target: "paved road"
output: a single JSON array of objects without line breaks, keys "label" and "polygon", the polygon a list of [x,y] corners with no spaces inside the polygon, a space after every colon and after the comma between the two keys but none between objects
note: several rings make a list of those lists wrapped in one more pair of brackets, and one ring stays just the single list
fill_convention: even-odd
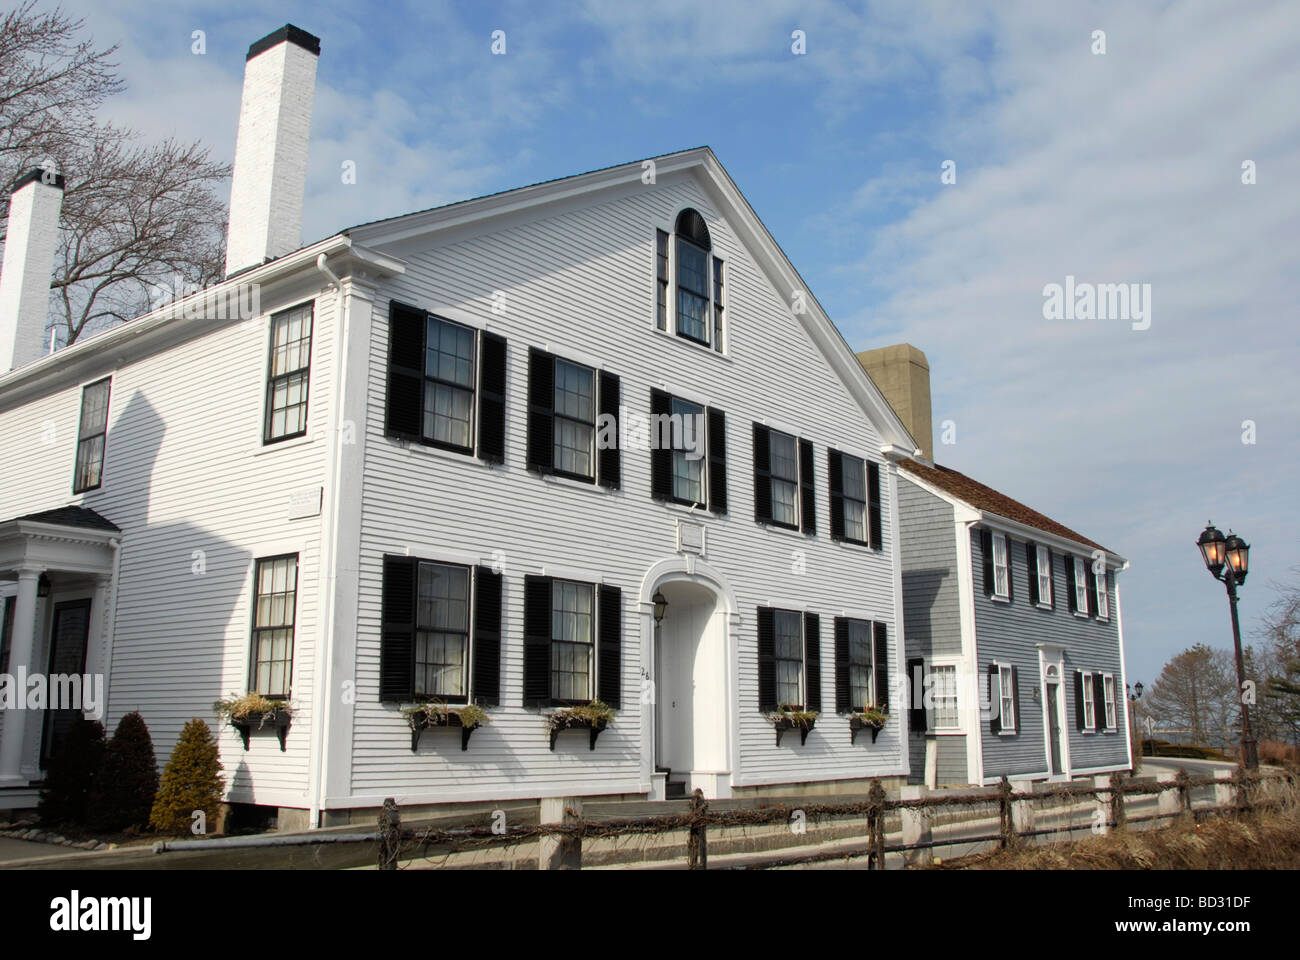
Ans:
[{"label": "paved road", "polygon": [[42,843],[0,837],[0,865],[10,861],[22,860],[37,857],[51,856],[68,851],[65,847]]}]

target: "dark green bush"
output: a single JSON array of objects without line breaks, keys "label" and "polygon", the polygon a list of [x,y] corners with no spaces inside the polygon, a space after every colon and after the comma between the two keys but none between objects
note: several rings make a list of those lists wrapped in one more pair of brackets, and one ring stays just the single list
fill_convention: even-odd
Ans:
[{"label": "dark green bush", "polygon": [[143,827],[148,823],[159,782],[154,749],[147,726],[138,711],[123,716],[105,750],[103,769],[98,788],[93,794],[89,814],[90,823],[95,829],[114,832],[133,827]]},{"label": "dark green bush", "polygon": [[46,826],[57,824],[84,824],[90,809],[91,798],[98,784],[105,751],[105,733],[101,722],[87,720],[79,714],[66,732],[46,765],[45,778],[38,805],[38,815],[42,824]]}]

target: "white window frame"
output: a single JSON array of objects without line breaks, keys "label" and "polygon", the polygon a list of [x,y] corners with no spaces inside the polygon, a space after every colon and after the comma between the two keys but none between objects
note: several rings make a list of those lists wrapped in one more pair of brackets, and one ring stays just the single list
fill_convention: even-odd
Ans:
[{"label": "white window frame", "polygon": [[[992,561],[994,572],[994,585],[993,599],[1010,602],[1010,578],[1011,574],[1010,555],[1010,542],[1007,534],[994,531],[991,538]],[[999,568],[998,555],[999,542],[1001,543],[1002,555],[1002,563]],[[999,571],[1002,576],[1002,589],[999,591]]]},{"label": "white window frame", "polygon": [[861,710],[872,709],[877,706],[875,648],[875,634],[873,621],[860,618],[845,617],[845,621],[848,625],[848,630],[852,629],[853,624],[865,624],[867,636],[866,641],[868,657],[866,666],[868,673],[865,702],[861,708],[853,702],[851,677],[854,664],[852,658],[852,638],[849,636],[850,653],[848,666],[850,682],[850,711],[855,712]]},{"label": "white window frame", "polygon": [[1036,560],[1038,584],[1038,606],[1045,608],[1051,608],[1053,600],[1053,586],[1050,548],[1042,544],[1036,544]]},{"label": "white window frame", "polygon": [[1096,733],[1094,674],[1090,671],[1081,671],[1081,685],[1084,703],[1084,729],[1082,733],[1087,734]]},{"label": "white window frame", "polygon": [[1118,713],[1115,678],[1113,674],[1105,673],[1101,674],[1103,685],[1103,691],[1106,714],[1105,719],[1105,729],[1109,732],[1118,732]]},{"label": "white window frame", "polygon": [[[789,614],[797,617],[799,632],[799,646],[801,654],[798,684],[799,709],[807,709],[807,648],[806,619],[804,611],[797,610],[792,607],[773,607],[773,643],[775,648],[776,625],[777,613]],[[774,650],[773,661],[774,665],[784,661],[795,662],[790,658],[780,657],[776,655]],[[777,699],[777,709],[781,709],[784,703],[778,694]],[[778,677],[776,683],[779,688],[780,682]]]},{"label": "white window frame", "polygon": [[1087,566],[1092,560],[1075,557],[1074,568],[1074,579],[1073,588],[1075,593],[1076,616],[1088,618],[1086,575],[1087,577]]},{"label": "white window frame", "polygon": [[1095,575],[1097,608],[1097,620],[1109,621],[1109,601],[1107,585],[1107,572],[1103,563],[1103,572],[1099,575]]},{"label": "white window frame", "polygon": [[[930,712],[930,726],[936,731],[956,731],[962,728],[960,671],[957,663],[931,663],[927,669],[931,678],[930,689],[931,703]],[[952,724],[939,724],[939,685],[937,681],[940,671],[951,671],[952,679],[952,695],[954,720]],[[950,698],[945,694],[945,700]]]},{"label": "white window frame", "polygon": [[[679,237],[676,227],[677,219],[688,206],[675,212],[670,223],[655,228],[667,236],[667,283],[665,310],[665,328],[658,328],[657,300],[653,323],[656,330],[718,356],[727,356],[728,325],[730,313],[728,304],[730,279],[728,259],[719,254],[710,231],[711,248],[704,251],[706,258],[705,272],[707,299],[705,330],[707,339],[703,342],[679,332],[678,317],[679,256],[677,252]],[[714,292],[717,266],[722,266],[722,304],[717,304]],[[657,235],[655,241],[655,297],[659,295]],[[722,330],[716,330],[716,310],[720,305],[722,314]],[[698,208],[694,210],[703,217]]]},{"label": "white window frame", "polygon": [[[1000,718],[999,734],[1005,736],[1015,735],[1018,731],[1017,705],[1015,702],[1013,680],[1013,667],[1010,663],[1002,662],[994,662],[998,670],[999,686],[998,690]],[[1009,726],[1006,720],[1008,714],[1011,719]],[[1009,703],[1010,711],[1006,710]]]}]

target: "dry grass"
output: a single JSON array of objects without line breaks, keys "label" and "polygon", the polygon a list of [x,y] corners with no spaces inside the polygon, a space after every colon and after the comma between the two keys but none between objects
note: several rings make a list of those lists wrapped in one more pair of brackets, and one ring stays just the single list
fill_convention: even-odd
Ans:
[{"label": "dry grass", "polygon": [[1141,831],[1119,830],[1073,843],[996,852],[946,862],[939,869],[990,869],[1047,870],[1113,869],[1124,870],[1179,869],[1209,870],[1230,869],[1295,869],[1300,867],[1300,809],[1293,808],[1280,813],[1261,813],[1254,818],[1238,819],[1215,817],[1198,824],[1177,824],[1157,830]]}]

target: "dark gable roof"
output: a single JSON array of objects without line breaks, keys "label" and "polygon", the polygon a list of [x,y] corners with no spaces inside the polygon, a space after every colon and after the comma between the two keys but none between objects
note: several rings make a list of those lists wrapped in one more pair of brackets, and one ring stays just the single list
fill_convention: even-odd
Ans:
[{"label": "dark gable roof", "polygon": [[1013,499],[961,473],[937,464],[932,467],[913,461],[900,461],[899,466],[905,471],[963,501],[976,509],[1008,519],[1059,537],[1111,553],[1107,548]]},{"label": "dark gable roof", "polygon": [[71,505],[13,518],[10,522],[23,521],[45,523],[70,527],[120,532],[120,528],[93,510],[79,506]]}]

